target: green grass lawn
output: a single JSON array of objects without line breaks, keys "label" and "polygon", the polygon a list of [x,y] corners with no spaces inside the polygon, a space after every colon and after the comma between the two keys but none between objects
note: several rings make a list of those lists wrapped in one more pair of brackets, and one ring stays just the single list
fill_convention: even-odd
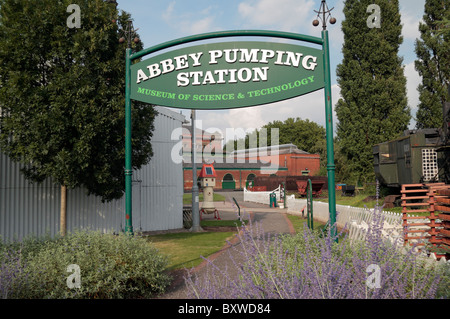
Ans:
[{"label": "green grass lawn", "polygon": [[247,224],[248,222],[248,220],[242,220],[244,221],[236,220],[202,220],[200,223],[201,226],[209,226],[213,227],[220,226],[235,227],[239,227],[243,225],[241,224]]},{"label": "green grass lawn", "polygon": [[[369,195],[363,194],[359,194],[352,196],[342,196],[341,192],[336,192],[336,204],[357,207],[363,207],[374,208],[377,202],[376,200],[372,200],[364,201]],[[324,202],[328,202],[328,198],[329,197],[321,195],[323,196],[316,198],[313,199],[315,200]],[[379,199],[378,202],[379,205],[382,205],[384,201],[383,199]]]},{"label": "green grass lawn", "polygon": [[[296,233],[299,233],[303,231],[305,227],[309,227],[307,225],[307,219],[301,217],[297,215],[290,215],[288,214],[287,216],[290,221],[295,229]],[[316,220],[314,220],[313,223],[313,228],[315,231],[319,231],[326,232],[326,223],[323,223]],[[344,233],[340,233],[338,229],[338,239],[339,241],[343,239],[345,235]]]},{"label": "green grass lawn", "polygon": [[168,270],[196,267],[204,260],[200,256],[207,257],[223,248],[226,243],[226,240],[231,238],[236,233],[232,232],[198,232],[196,233],[184,232],[182,233],[173,233],[151,236],[147,236],[147,239],[155,245],[160,251],[164,255],[168,256],[169,260]]},{"label": "green grass lawn", "polygon": [[[184,194],[183,195],[183,205],[191,205],[192,203],[192,194],[190,193],[186,193]],[[222,195],[217,193],[214,193],[213,196],[213,200],[216,201],[224,201],[226,200],[225,196]],[[202,202],[203,200],[203,194],[201,191],[199,194],[199,202]]]},{"label": "green grass lawn", "polygon": [[[296,215],[292,215],[288,214],[287,216],[294,228],[297,233],[302,231],[306,226],[307,228],[307,219]],[[320,230],[324,229],[325,225],[325,224],[314,220],[313,222],[313,226],[314,230]]]},{"label": "green grass lawn", "polygon": [[[231,238],[238,232],[238,228],[243,224],[238,220],[202,220],[200,225],[203,227],[217,227],[219,226],[236,227],[236,231],[222,232],[217,232],[213,231],[192,233],[190,232],[175,233],[147,236],[146,238],[158,248],[162,254],[168,256],[169,260],[168,270],[194,267],[200,264],[203,260],[200,256],[207,257],[223,248],[227,240]],[[242,222],[247,223],[249,221],[245,220]]]}]

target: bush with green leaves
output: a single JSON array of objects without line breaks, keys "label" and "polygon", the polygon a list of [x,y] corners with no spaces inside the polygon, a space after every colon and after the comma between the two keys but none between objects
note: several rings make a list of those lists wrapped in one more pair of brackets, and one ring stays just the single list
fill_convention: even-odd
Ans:
[{"label": "bush with green leaves", "polygon": [[[8,249],[3,248],[1,265],[9,265],[8,269],[14,270],[13,263],[18,257],[22,262],[19,270],[15,271],[14,281],[22,284],[9,283],[12,288],[6,297],[13,298],[37,298],[41,299],[52,298],[88,298],[92,299],[99,298],[103,299],[112,298],[148,298],[163,292],[170,282],[170,278],[165,271],[167,264],[167,259],[151,244],[142,238],[122,234],[116,235],[90,231],[79,231],[57,239],[37,241],[25,241],[20,250],[16,250],[16,259],[6,258]],[[69,288],[68,279],[74,273],[68,270],[68,266],[74,264],[79,266],[81,283],[79,288]],[[6,280],[0,284],[6,292]]]}]

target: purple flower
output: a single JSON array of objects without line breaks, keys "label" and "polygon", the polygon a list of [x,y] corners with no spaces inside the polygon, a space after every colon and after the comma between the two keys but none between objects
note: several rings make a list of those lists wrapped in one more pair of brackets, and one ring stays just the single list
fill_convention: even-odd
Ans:
[{"label": "purple flower", "polygon": [[[327,299],[398,298],[435,298],[440,279],[432,268],[426,268],[415,253],[407,251],[383,239],[382,233],[383,219],[381,208],[376,208],[373,214],[373,218],[365,241],[353,242],[341,232],[339,242],[336,243],[329,230],[323,235],[306,227],[296,235],[277,235],[265,234],[259,223],[243,226],[239,235],[240,242],[229,249],[228,254],[230,265],[222,268],[210,260],[203,275],[192,274],[185,278],[192,298],[208,299],[221,298],[270,299],[274,298],[289,299],[323,298]],[[374,288],[368,282],[371,277],[376,278],[378,286]],[[368,273],[369,265],[375,265],[376,272]]]}]

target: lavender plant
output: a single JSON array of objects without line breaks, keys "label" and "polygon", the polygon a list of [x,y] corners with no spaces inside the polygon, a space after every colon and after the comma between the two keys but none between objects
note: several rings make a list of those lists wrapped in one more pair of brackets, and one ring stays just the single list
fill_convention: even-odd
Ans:
[{"label": "lavender plant", "polygon": [[6,251],[1,252],[0,261],[0,299],[17,298],[17,292],[23,290],[27,283],[27,277],[24,271],[25,265],[20,251],[4,250]]},{"label": "lavender plant", "polygon": [[[324,298],[328,299],[397,298],[435,298],[441,280],[433,266],[428,268],[412,250],[406,250],[383,239],[382,234],[383,217],[381,209],[376,209],[365,241],[352,242],[345,234],[339,234],[340,240],[336,243],[329,230],[325,236],[304,226],[304,231],[293,236],[287,235],[271,237],[262,230],[260,224],[250,224],[241,228],[239,235],[240,244],[229,249],[229,258],[231,265],[225,268],[221,268],[210,261],[205,276],[191,275],[186,278],[191,297],[204,299],[221,298],[269,299],[274,298],[289,299]],[[370,274],[367,270],[369,265],[376,265],[379,270],[379,287],[374,288],[367,284]]]}]

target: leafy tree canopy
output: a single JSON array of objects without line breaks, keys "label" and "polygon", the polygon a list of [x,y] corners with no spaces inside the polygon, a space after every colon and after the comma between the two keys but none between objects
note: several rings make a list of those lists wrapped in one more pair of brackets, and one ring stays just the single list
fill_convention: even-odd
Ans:
[{"label": "leafy tree canopy", "polygon": [[344,7],[345,20],[341,23],[344,35],[343,54],[343,61],[337,68],[338,83],[341,90],[341,96],[335,108],[338,120],[337,127],[337,135],[342,155],[346,157],[350,172],[355,175],[357,179],[366,180],[374,176],[372,152],[373,145],[396,137],[407,129],[411,117],[406,94],[406,81],[402,64],[402,59],[398,55],[399,47],[403,40],[401,33],[402,27],[400,17],[398,0],[380,0],[375,2],[381,8],[381,28],[370,28],[367,24],[367,20],[361,18],[368,16],[366,9],[374,0],[346,0]]},{"label": "leafy tree canopy", "polygon": [[308,119],[304,120],[298,117],[296,118],[289,118],[284,121],[276,120],[265,125],[260,129],[247,134],[244,139],[229,141],[224,147],[224,151],[236,150],[244,148],[247,149],[255,147],[268,146],[272,146],[272,139],[276,142],[276,137],[272,137],[272,133],[276,134],[272,129],[278,130],[278,145],[287,144],[294,144],[301,150],[315,154],[320,154],[322,167],[321,174],[326,174],[326,132],[324,128],[316,123]]},{"label": "leafy tree canopy", "polygon": [[[123,11],[120,15],[114,4],[98,0],[77,0],[81,13],[81,28],[69,28],[67,24],[68,13],[66,8],[74,1],[68,0],[43,0],[39,1],[19,0],[0,0],[0,149],[13,159],[26,165],[23,172],[28,179],[39,182],[50,176],[56,183],[72,188],[84,186],[90,194],[101,196],[104,201],[121,197],[124,191],[125,127],[124,93],[125,87],[125,51],[127,43],[119,43],[120,29],[124,29],[131,16]],[[153,107],[133,102],[133,168],[138,168],[147,163],[152,156],[151,139],[155,114]],[[141,50],[142,44],[133,44],[135,50]]]},{"label": "leafy tree canopy", "polygon": [[415,62],[415,67],[422,79],[422,83],[418,86],[419,98],[418,110],[416,116],[416,128],[428,128],[441,127],[443,122],[442,104],[449,99],[447,88],[450,82],[450,29],[449,25],[450,13],[450,0],[426,0],[423,19],[424,22],[419,24],[420,38],[416,40],[415,47],[415,51],[418,58]]}]

